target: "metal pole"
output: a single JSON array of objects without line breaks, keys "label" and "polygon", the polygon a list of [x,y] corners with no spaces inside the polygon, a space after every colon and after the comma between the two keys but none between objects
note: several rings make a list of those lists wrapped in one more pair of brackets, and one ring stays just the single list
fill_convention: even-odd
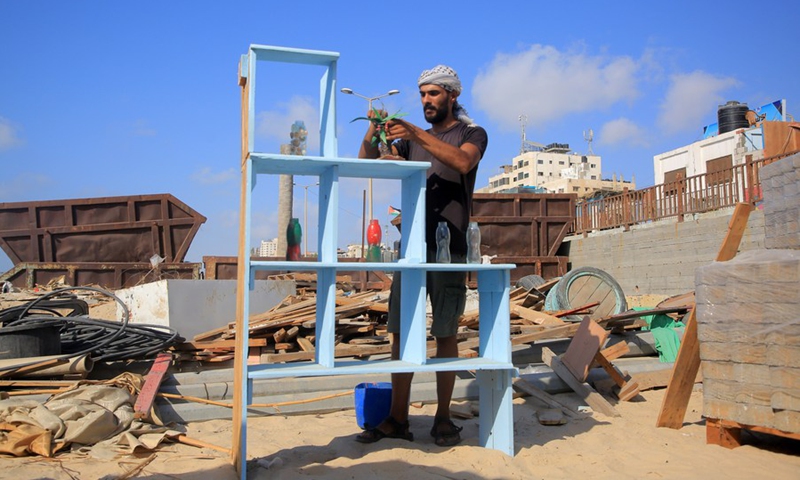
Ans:
[{"label": "metal pole", "polygon": [[[370,176],[368,179],[368,203],[369,207],[368,214],[368,218],[370,221],[373,217],[373,180]],[[368,99],[368,111],[372,111],[372,105],[373,99]]]},{"label": "metal pole", "polygon": [[308,239],[307,216],[307,199],[308,187],[311,185],[305,185],[304,188],[304,224],[303,228],[304,232],[304,252],[307,257],[308,253],[307,245]]},{"label": "metal pole", "polygon": [[365,221],[364,214],[366,199],[366,192],[362,192],[362,225],[361,248],[361,259],[365,258],[364,244],[365,240]]}]

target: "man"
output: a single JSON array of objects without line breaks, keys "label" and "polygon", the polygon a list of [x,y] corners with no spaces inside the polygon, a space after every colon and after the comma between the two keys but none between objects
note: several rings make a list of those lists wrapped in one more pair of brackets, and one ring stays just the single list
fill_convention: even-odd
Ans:
[{"label": "man", "polygon": [[[462,90],[461,83],[456,72],[450,67],[439,65],[430,70],[423,71],[418,80],[419,91],[425,119],[432,126],[427,131],[406,121],[395,119],[386,124],[387,140],[392,143],[392,152],[402,159],[432,162],[427,174],[426,203],[426,240],[428,261],[434,263],[436,251],[435,232],[438,222],[447,222],[451,233],[450,251],[453,263],[464,263],[467,249],[466,236],[477,169],[488,143],[487,131],[475,124],[457,100]],[[466,293],[466,276],[464,272],[429,272],[427,278],[427,291],[431,301],[433,313],[431,333],[436,339],[438,358],[458,357],[457,333],[458,319],[464,312]],[[413,440],[408,421],[411,384],[414,373],[392,374],[392,403],[389,417],[376,427],[365,430],[355,440],[364,443],[373,443],[385,437]],[[450,446],[460,443],[462,427],[458,427],[450,420],[450,404],[455,381],[455,372],[437,372],[437,391],[438,405],[431,433],[437,445]],[[399,295],[400,275],[395,273],[389,300],[388,332],[392,335],[392,359],[399,359],[400,329]],[[375,128],[371,123],[359,152],[359,158],[377,158],[378,150],[371,142]]]}]

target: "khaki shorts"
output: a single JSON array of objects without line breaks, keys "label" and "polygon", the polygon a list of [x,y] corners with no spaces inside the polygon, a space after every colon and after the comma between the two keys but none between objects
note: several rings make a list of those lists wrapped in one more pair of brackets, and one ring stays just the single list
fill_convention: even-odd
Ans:
[{"label": "khaki shorts", "polygon": [[[426,279],[427,293],[431,300],[433,321],[431,327],[431,334],[435,337],[449,337],[457,334],[458,320],[464,314],[466,299],[466,272],[437,272],[428,272]],[[400,333],[400,272],[395,272],[390,291],[387,329],[389,333]]]}]

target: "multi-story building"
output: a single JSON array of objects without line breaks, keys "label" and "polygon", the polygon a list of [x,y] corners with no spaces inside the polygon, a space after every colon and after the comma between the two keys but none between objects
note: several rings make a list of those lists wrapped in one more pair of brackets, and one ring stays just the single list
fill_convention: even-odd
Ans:
[{"label": "multi-story building", "polygon": [[593,154],[586,155],[570,151],[569,144],[552,143],[545,146],[528,147],[524,152],[514,158],[511,165],[503,165],[501,173],[490,178],[488,186],[475,190],[480,193],[494,193],[515,192],[528,187],[535,187],[536,191],[550,193],[575,193],[581,196],[586,196],[598,191],[621,192],[624,188],[635,189],[635,184],[622,179],[602,180],[601,175],[601,157]]},{"label": "multi-story building", "polygon": [[275,238],[269,241],[264,241],[262,240],[258,250],[258,256],[263,257],[273,257],[277,256],[278,248],[278,240],[279,239]]}]

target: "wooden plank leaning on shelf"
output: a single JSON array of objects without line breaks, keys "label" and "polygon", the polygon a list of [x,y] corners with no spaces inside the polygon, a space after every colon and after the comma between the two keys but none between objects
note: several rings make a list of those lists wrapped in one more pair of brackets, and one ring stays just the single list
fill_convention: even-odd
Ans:
[{"label": "wooden plank leaning on shelf", "polygon": [[[247,218],[248,191],[250,187],[249,169],[247,163],[247,159],[249,148],[249,90],[246,78],[241,75],[243,66],[240,61],[238,83],[241,88],[241,178],[240,209],[239,236],[237,272],[236,332],[247,332],[246,323],[248,319],[244,319],[244,305],[245,297],[249,291],[249,273],[246,265],[249,259],[249,254],[245,242]],[[246,357],[248,353],[248,338],[246,334],[236,335],[236,346],[234,356],[234,392],[232,418],[232,444],[230,453],[232,462],[237,473],[243,472],[246,467],[241,458],[242,447],[241,442],[243,425],[246,420],[246,414],[244,410],[247,399],[239,392],[243,392],[246,370]]]},{"label": "wooden plank leaning on shelf", "polygon": [[[685,330],[663,401],[656,426],[677,429],[682,428],[692,389],[700,367],[699,343],[697,333],[696,308],[692,308],[691,312],[685,326]],[[736,255],[753,206],[747,203],[737,203],[728,227],[728,231],[716,258],[718,262],[730,260]]]}]

